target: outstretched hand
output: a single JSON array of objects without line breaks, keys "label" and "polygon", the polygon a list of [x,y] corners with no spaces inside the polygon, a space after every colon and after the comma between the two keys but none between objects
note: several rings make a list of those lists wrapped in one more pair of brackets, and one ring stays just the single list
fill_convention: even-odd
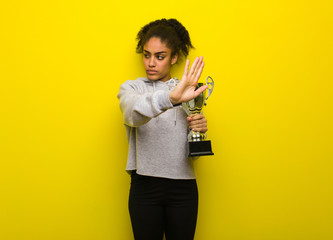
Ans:
[{"label": "outstretched hand", "polygon": [[202,86],[196,90],[196,86],[201,75],[204,66],[203,57],[197,57],[193,63],[189,71],[189,67],[190,63],[188,59],[186,62],[185,69],[182,78],[175,88],[171,91],[169,96],[172,104],[175,105],[180,103],[189,101],[195,98],[207,88],[207,85]]}]

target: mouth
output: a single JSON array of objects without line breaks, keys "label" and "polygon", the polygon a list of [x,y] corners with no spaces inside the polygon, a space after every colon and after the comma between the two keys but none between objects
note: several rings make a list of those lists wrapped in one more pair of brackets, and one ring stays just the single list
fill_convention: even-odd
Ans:
[{"label": "mouth", "polygon": [[157,71],[155,70],[146,70],[146,73],[149,75],[153,75],[157,74]]}]

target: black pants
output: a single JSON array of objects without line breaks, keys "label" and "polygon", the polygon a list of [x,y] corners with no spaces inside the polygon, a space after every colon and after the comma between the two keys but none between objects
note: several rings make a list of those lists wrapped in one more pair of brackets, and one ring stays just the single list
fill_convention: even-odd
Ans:
[{"label": "black pants", "polygon": [[166,240],[193,240],[195,231],[198,207],[198,193],[196,180],[178,180],[138,175],[133,170],[129,200],[129,209],[132,225],[135,240],[162,240],[165,232]]}]

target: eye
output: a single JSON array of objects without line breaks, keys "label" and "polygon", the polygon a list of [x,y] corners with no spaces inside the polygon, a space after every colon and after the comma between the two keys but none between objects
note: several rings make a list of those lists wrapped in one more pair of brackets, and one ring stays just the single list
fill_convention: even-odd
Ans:
[{"label": "eye", "polygon": [[149,54],[144,54],[145,59],[146,58],[149,58]]},{"label": "eye", "polygon": [[157,56],[158,60],[163,60],[164,58],[164,56],[158,56],[158,58]]}]

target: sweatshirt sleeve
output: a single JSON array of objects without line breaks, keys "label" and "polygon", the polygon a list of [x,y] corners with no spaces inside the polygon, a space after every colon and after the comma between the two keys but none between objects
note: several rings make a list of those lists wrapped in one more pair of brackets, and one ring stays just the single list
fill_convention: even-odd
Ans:
[{"label": "sweatshirt sleeve", "polygon": [[125,81],[120,87],[119,93],[117,96],[120,101],[120,108],[123,114],[124,123],[129,126],[133,127],[137,127],[143,125],[148,122],[153,118],[157,116],[173,106],[169,98],[169,92],[164,90],[157,90],[154,92],[146,92],[138,90],[138,86],[133,83],[133,81]]}]

